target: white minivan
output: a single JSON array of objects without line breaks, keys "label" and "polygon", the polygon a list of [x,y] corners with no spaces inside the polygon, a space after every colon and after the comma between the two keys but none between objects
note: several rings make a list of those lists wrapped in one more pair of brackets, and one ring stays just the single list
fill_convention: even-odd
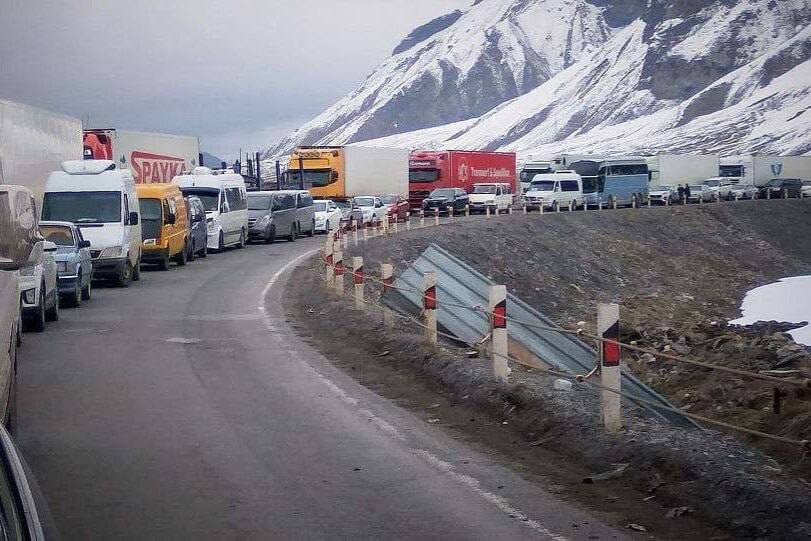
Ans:
[{"label": "white minivan", "polygon": [[469,195],[469,203],[471,212],[480,211],[484,212],[488,210],[492,213],[498,214],[502,211],[508,211],[512,208],[514,200],[514,195],[509,184],[505,183],[475,183]]},{"label": "white minivan", "polygon": [[176,176],[173,180],[180,188],[184,195],[197,195],[201,200],[205,208],[208,234],[207,241],[209,249],[220,251],[229,246],[244,247],[247,241],[249,228],[248,218],[247,194],[243,176],[233,173],[224,173],[216,174],[208,167],[196,167],[192,173]]},{"label": "white minivan", "polygon": [[525,204],[528,209],[533,208],[555,210],[560,208],[575,209],[584,203],[582,177],[574,171],[562,171],[550,174],[538,174],[534,176],[529,188],[525,194]]},{"label": "white minivan", "polygon": [[73,160],[62,162],[62,171],[51,172],[46,182],[41,215],[41,220],[73,222],[80,228],[83,238],[90,242],[94,279],[113,279],[119,287],[128,287],[132,281],[140,280],[141,245],[141,232],[139,202],[135,190],[134,178],[128,169],[118,169],[112,160]]}]

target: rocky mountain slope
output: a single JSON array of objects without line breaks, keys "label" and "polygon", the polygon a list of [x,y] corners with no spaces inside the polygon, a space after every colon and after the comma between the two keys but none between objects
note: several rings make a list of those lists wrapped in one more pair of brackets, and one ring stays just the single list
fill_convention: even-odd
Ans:
[{"label": "rocky mountain slope", "polygon": [[[802,154],[811,151],[811,0],[653,0],[649,3],[612,0],[481,0],[446,28],[388,59],[360,88],[279,144],[269,154],[282,154],[298,143],[346,143],[375,138],[370,144],[416,147],[481,148],[519,151],[523,155],[550,156],[561,152],[610,153],[709,151],[723,153],[763,153]],[[502,55],[495,70],[496,50]],[[453,64],[457,71],[441,68]]]}]

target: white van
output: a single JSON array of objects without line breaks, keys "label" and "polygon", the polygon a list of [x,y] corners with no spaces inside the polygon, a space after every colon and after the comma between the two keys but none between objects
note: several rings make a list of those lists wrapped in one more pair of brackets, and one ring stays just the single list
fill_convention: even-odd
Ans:
[{"label": "white van", "polygon": [[141,232],[139,202],[135,190],[134,178],[129,170],[116,168],[115,162],[108,160],[74,160],[62,162],[62,171],[51,172],[46,182],[41,215],[41,220],[74,222],[80,229],[83,237],[90,242],[94,279],[112,279],[121,287],[128,287],[132,281],[140,280],[141,244]]},{"label": "white van", "polygon": [[574,171],[561,171],[551,174],[538,174],[534,176],[529,188],[525,194],[525,203],[528,209],[533,208],[555,210],[559,208],[576,209],[584,203],[582,177]]},{"label": "white van", "polygon": [[485,211],[489,209],[491,213],[498,213],[503,210],[508,211],[513,206],[514,198],[511,187],[508,183],[475,183],[469,195],[469,203],[471,211]]},{"label": "white van", "polygon": [[248,223],[247,194],[243,176],[233,173],[216,174],[208,167],[196,167],[191,174],[177,175],[173,180],[180,188],[184,195],[197,195],[205,206],[208,235],[208,249],[221,250],[228,246],[244,247],[247,241],[249,227]]}]

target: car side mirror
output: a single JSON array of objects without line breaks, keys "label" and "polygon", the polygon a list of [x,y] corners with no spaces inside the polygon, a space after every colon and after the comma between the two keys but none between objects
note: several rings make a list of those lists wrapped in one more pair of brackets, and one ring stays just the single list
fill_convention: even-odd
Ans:
[{"label": "car side mirror", "polygon": [[130,212],[129,215],[129,225],[138,225],[139,221],[139,216],[137,212]]},{"label": "car side mirror", "polygon": [[90,241],[86,240],[81,240],[78,244],[78,248],[82,249],[83,248],[90,248],[91,244]]},{"label": "car side mirror", "polygon": [[169,213],[166,218],[166,222],[170,225],[174,225],[176,222],[176,214],[172,213]]},{"label": "car side mirror", "polygon": [[43,251],[46,252],[55,252],[57,249],[57,245],[54,243],[50,241],[44,241],[43,244]]}]

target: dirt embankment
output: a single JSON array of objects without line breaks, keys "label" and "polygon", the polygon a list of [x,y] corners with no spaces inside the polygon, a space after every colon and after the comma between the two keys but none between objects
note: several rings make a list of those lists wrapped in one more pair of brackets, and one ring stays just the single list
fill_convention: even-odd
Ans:
[{"label": "dirt embankment", "polygon": [[[769,325],[750,330],[736,330],[717,323],[736,316],[744,291],[786,276],[811,273],[811,201],[766,201],[696,207],[614,212],[516,216],[462,221],[436,228],[401,233],[395,240],[374,239],[349,251],[364,256],[367,272],[376,272],[378,262],[389,261],[401,269],[435,241],[564,326],[593,321],[597,302],[610,301],[622,303],[623,337],[660,350],[667,348],[714,362],[750,369],[770,368],[786,360],[785,347],[793,344],[780,326]],[[624,483],[647,496],[634,509],[610,510],[649,520],[665,514],[649,508],[656,505],[689,510],[689,514],[734,533],[735,537],[794,538],[811,533],[808,474],[810,457],[800,462],[796,449],[781,453],[781,465],[746,445],[752,443],[779,454],[781,450],[752,439],[739,443],[716,432],[686,431],[652,422],[629,409],[624,433],[612,437],[601,430],[594,391],[579,386],[569,395],[553,392],[549,378],[517,368],[508,387],[493,380],[487,360],[466,358],[462,351],[448,346],[435,350],[422,346],[419,330],[403,322],[395,333],[384,333],[379,320],[353,310],[346,300],[321,296],[318,306],[313,305],[312,290],[321,286],[316,263],[309,263],[312,273],[303,273],[294,286],[289,314],[302,323],[302,333],[318,337],[317,345],[340,366],[383,395],[412,402],[414,395],[444,396],[441,409],[426,407],[426,420],[440,417],[477,440],[499,447],[490,434],[508,429],[518,436],[511,454],[519,453],[529,472],[534,455],[546,451],[594,472],[615,461],[632,464],[622,478],[608,487],[618,491]],[[809,437],[809,397],[802,390],[785,397],[781,414],[771,412],[772,386],[658,359],[625,356],[626,364],[679,404],[709,416],[796,438]],[[699,529],[689,536],[687,522],[669,519],[653,524],[656,536],[676,538],[703,538]],[[491,421],[484,426],[471,426],[462,419],[471,409]],[[807,373],[811,367],[807,355],[795,355],[789,365]],[[572,497],[583,496],[582,488],[560,481]],[[608,500],[592,494],[603,507]],[[465,411],[455,420],[452,411]],[[337,317],[346,324],[336,328]]]}]

